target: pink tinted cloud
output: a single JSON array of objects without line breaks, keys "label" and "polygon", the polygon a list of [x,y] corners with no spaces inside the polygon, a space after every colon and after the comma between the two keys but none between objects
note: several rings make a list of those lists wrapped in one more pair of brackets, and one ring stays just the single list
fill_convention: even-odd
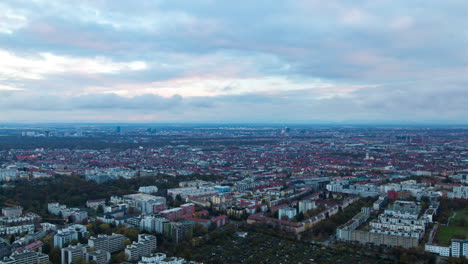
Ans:
[{"label": "pink tinted cloud", "polygon": [[33,23],[29,26],[28,30],[31,34],[35,35],[40,38],[47,42],[50,42],[58,44],[64,44],[68,46],[72,46],[89,49],[100,51],[110,51],[114,49],[117,45],[111,43],[100,40],[98,37],[94,36],[93,37],[94,33],[80,32],[75,31],[71,34],[49,24],[45,22],[37,21],[39,22]]},{"label": "pink tinted cloud", "polygon": [[375,65],[380,63],[384,60],[383,59],[372,51],[370,50],[364,50],[360,51],[354,52],[347,57],[347,61],[354,65],[363,66],[368,66]]}]

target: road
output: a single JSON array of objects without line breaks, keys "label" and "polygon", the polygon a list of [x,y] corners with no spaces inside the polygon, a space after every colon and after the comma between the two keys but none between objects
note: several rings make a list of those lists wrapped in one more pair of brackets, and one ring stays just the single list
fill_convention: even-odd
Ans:
[{"label": "road", "polygon": [[429,235],[429,238],[427,244],[432,244],[434,238],[438,227],[438,223],[435,223],[435,224],[432,229]]}]

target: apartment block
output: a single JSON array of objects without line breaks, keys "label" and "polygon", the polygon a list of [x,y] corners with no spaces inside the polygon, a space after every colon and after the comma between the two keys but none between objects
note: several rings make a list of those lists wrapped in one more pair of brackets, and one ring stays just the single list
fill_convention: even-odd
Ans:
[{"label": "apartment block", "polygon": [[89,262],[92,261],[96,262],[96,264],[107,264],[109,263],[111,258],[111,254],[107,251],[101,250],[95,250],[97,251],[93,251],[85,253],[85,260]]},{"label": "apartment block", "polygon": [[15,252],[8,258],[3,259],[0,263],[1,264],[36,264],[45,263],[49,261],[49,255],[38,252],[35,252],[25,251],[23,252]]},{"label": "apartment block", "polygon": [[88,246],[97,250],[108,251],[106,252],[114,253],[124,249],[125,248],[124,241],[128,239],[123,235],[119,234],[118,234],[114,234],[110,235],[99,235],[96,237],[90,237],[88,241]]},{"label": "apartment block", "polygon": [[156,237],[151,235],[139,234],[138,238],[138,242],[134,242],[130,245],[129,245],[125,248],[125,252],[128,261],[136,261],[140,259],[141,257],[145,256],[149,256],[156,250],[157,246],[157,241]]},{"label": "apartment block", "polygon": [[82,259],[84,260],[87,249],[85,245],[83,245],[79,244],[74,246],[70,246],[61,249],[61,264],[70,264],[74,263],[79,260]]}]

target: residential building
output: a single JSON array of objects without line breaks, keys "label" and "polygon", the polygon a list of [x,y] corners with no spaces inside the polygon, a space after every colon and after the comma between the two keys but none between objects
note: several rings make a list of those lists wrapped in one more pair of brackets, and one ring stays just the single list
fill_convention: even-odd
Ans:
[{"label": "residential building", "polygon": [[55,215],[59,216],[65,219],[69,219],[73,221],[75,223],[81,223],[86,219],[88,218],[88,214],[87,211],[82,210],[78,208],[68,208],[64,205],[62,205],[58,203],[49,203],[48,206],[48,212]]},{"label": "residential building", "polygon": [[468,257],[468,240],[452,239],[451,242],[451,255],[454,257],[462,257],[460,256]]},{"label": "residential building", "polygon": [[282,207],[284,208],[280,208],[278,212],[278,219],[282,220],[285,215],[288,219],[293,219],[296,215],[297,213],[296,208],[290,207]]},{"label": "residential building", "polygon": [[23,213],[23,208],[20,206],[15,206],[13,207],[8,207],[2,208],[2,213],[5,217],[10,218],[15,218],[20,217]]},{"label": "residential building", "polygon": [[138,242],[134,242],[130,245],[129,245],[125,248],[125,252],[128,261],[134,261],[138,260],[142,257],[147,256],[149,256],[156,250],[157,246],[157,240],[155,236],[143,234],[139,234],[138,238]]},{"label": "residential building", "polygon": [[4,259],[4,260],[0,261],[0,264],[38,264],[45,263],[49,261],[49,255],[38,252],[34,252],[28,251],[19,252],[15,251],[10,257]]},{"label": "residential building", "polygon": [[159,216],[144,216],[141,220],[140,225],[140,229],[144,231],[150,232],[163,233],[164,231],[164,223],[168,223],[171,222],[167,219],[163,217]]},{"label": "residential building", "polygon": [[371,197],[380,195],[380,189],[378,186],[371,184],[351,184],[347,181],[334,181],[326,185],[326,189],[331,192],[337,192],[342,193],[353,194],[358,195],[362,197],[367,197],[371,196]]},{"label": "residential building", "polygon": [[111,258],[111,254],[107,251],[101,250],[95,250],[97,251],[93,251],[85,253],[85,260],[88,261],[93,261],[97,263],[95,264],[107,264],[109,263]]},{"label": "residential building", "polygon": [[135,194],[124,195],[123,197],[117,197],[115,196],[111,197],[111,202],[115,204],[122,203],[126,203],[130,206],[138,209],[144,214],[151,214],[156,212],[157,206],[161,205],[165,207],[166,201],[166,197],[156,196],[144,193],[137,193]]},{"label": "residential building", "polygon": [[229,186],[220,186],[218,185],[213,187],[215,191],[216,191],[220,194],[224,193],[228,193],[231,192],[231,187]]},{"label": "residential building", "polygon": [[176,243],[180,243],[180,242],[191,238],[192,237],[193,229],[193,225],[189,223],[173,222],[171,222],[170,229],[171,227],[171,231],[170,233],[172,241]]},{"label": "residential building", "polygon": [[317,207],[315,203],[315,201],[311,200],[300,200],[298,204],[299,213],[305,213],[316,208]]},{"label": "residential building", "polygon": [[377,219],[372,220],[369,224],[369,231],[363,230],[356,230],[357,227],[368,219],[369,212],[369,208],[360,212],[368,217],[363,218],[357,215],[344,225],[337,229],[337,238],[344,241],[357,241],[363,244],[370,243],[379,245],[396,246],[400,246],[406,248],[410,248],[417,247],[420,239],[424,236],[426,221],[424,217],[418,217],[422,207],[414,202],[404,201],[395,201],[395,203],[387,207],[383,214],[380,214]]},{"label": "residential building", "polygon": [[379,196],[379,197],[373,204],[373,210],[378,211],[385,206],[388,202],[388,197],[386,196]]},{"label": "residential building", "polygon": [[143,187],[139,187],[138,192],[143,193],[149,194],[153,193],[157,193],[158,192],[158,188],[155,186],[141,186]]},{"label": "residential building", "polygon": [[178,195],[183,199],[192,196],[209,195],[207,194],[214,195],[218,194],[218,192],[213,188],[215,187],[185,187],[181,188],[178,188],[168,189],[168,195],[171,195],[174,200]]},{"label": "residential building", "polygon": [[106,199],[99,199],[95,200],[88,200],[86,203],[86,207],[91,208],[95,210],[96,210],[101,206],[103,208],[105,207],[106,203]]},{"label": "residential building", "polygon": [[70,246],[61,249],[61,264],[71,264],[81,259],[85,260],[85,255],[87,250],[85,246],[80,244],[74,246]]},{"label": "residential building", "polygon": [[0,181],[8,181],[13,180],[17,178],[19,173],[17,169],[0,169]]},{"label": "residential building", "polygon": [[441,256],[449,257],[451,254],[451,247],[449,246],[447,247],[443,246],[426,244],[425,247],[425,251],[437,254]]},{"label": "residential building", "polygon": [[468,199],[468,186],[454,186],[452,192],[449,192],[447,195],[448,198]]},{"label": "residential building", "polygon": [[62,248],[74,240],[79,240],[88,236],[90,234],[87,230],[86,226],[76,224],[65,228],[61,229],[57,231],[57,232],[54,236],[54,246]]},{"label": "residential building", "polygon": [[128,239],[123,235],[114,233],[111,235],[99,235],[96,237],[90,237],[88,241],[88,246],[97,250],[108,251],[106,252],[114,253],[122,250],[125,248],[124,241]]},{"label": "residential building", "polygon": [[220,216],[214,217],[210,219],[212,223],[214,223],[218,228],[224,226],[226,223],[228,217],[226,215],[222,215]]},{"label": "residential building", "polygon": [[197,263],[192,261],[189,262],[182,258],[174,257],[167,257],[167,255],[163,253],[155,253],[148,257],[142,257],[142,259],[137,263],[140,264],[186,264],[190,263],[192,264]]}]

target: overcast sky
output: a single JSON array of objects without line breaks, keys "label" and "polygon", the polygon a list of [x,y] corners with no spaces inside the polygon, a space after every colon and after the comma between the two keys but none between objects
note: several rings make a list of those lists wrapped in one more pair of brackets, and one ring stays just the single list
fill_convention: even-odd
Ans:
[{"label": "overcast sky", "polygon": [[305,0],[275,1],[153,0],[76,0],[1,0],[0,5],[0,122],[260,122],[379,122],[424,122],[468,124],[468,0],[373,0],[365,1]]}]

